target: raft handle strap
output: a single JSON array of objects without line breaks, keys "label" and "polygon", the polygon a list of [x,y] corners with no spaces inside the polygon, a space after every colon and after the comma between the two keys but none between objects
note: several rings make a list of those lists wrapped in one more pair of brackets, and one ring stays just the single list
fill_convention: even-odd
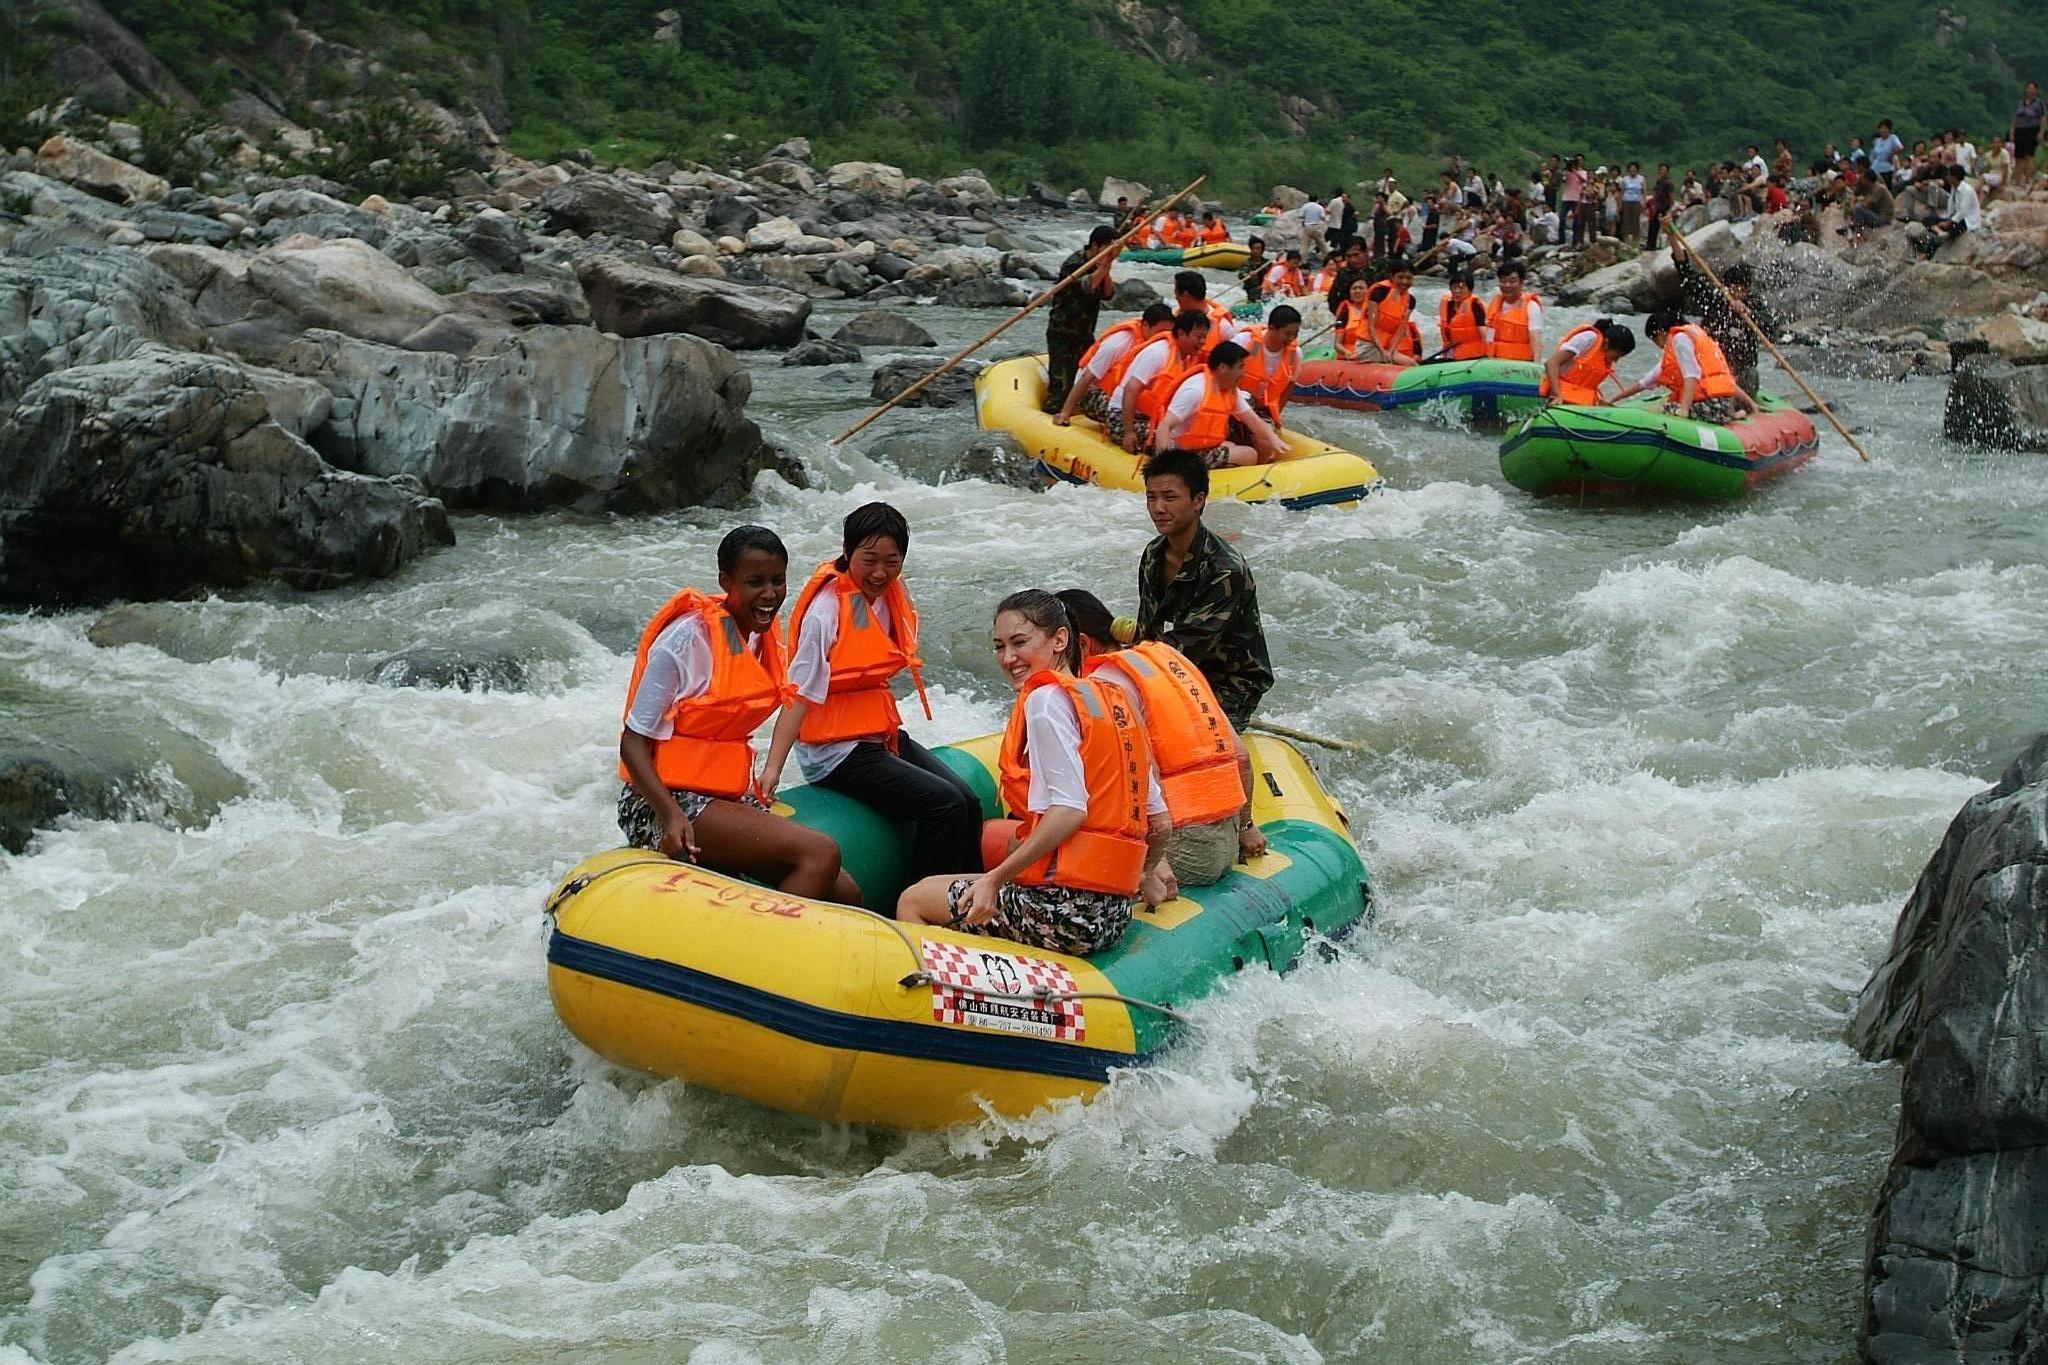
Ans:
[{"label": "raft handle strap", "polygon": [[562,885],[545,903],[543,909],[544,916],[553,916],[565,902],[579,894],[599,879],[627,869],[645,866],[667,866],[675,860],[664,858],[649,858],[632,860],[577,877]]}]

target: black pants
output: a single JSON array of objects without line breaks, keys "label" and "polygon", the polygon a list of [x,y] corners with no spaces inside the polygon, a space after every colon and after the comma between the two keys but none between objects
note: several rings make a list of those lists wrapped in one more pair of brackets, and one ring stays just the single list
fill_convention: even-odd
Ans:
[{"label": "black pants", "polygon": [[893,755],[883,744],[862,740],[819,785],[859,801],[893,822],[911,824],[913,831],[907,875],[908,881],[941,874],[973,875],[980,870],[982,813],[978,799],[964,781],[908,735],[899,735],[899,750]]}]

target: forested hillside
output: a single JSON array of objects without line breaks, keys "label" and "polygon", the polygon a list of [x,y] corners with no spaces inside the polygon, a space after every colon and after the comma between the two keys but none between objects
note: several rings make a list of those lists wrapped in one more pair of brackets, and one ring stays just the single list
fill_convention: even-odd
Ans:
[{"label": "forested hillside", "polygon": [[[321,0],[292,12],[323,37],[360,46],[444,100],[485,103],[517,149],[537,156],[584,145],[611,159],[743,159],[786,135],[809,134],[823,156],[886,159],[926,175],[973,163],[1011,187],[1033,177],[1067,186],[1113,171],[1165,184],[1204,169],[1239,199],[1280,180],[1321,187],[1391,163],[1413,174],[1458,151],[1508,175],[1550,150],[1583,150],[1596,159],[1699,161],[1783,134],[1803,156],[1891,115],[1907,136],[1936,127],[2003,128],[2020,80],[2048,72],[2048,33],[2032,0],[1801,0],[1724,0],[1716,6],[1647,6],[1615,0],[1552,0],[1535,7],[1486,0],[1188,0],[1170,6],[1131,0],[885,0],[837,6],[770,0],[660,6],[660,0]],[[202,92],[267,74],[285,11],[259,0],[114,0],[108,5]]]}]

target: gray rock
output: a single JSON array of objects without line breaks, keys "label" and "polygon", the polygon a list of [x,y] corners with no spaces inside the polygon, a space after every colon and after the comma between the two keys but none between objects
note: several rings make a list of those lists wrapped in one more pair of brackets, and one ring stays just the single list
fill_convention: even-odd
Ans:
[{"label": "gray rock", "polygon": [[572,231],[586,236],[602,232],[650,243],[667,244],[678,225],[673,205],[664,197],[645,192],[611,175],[583,174],[544,192],[538,204],[547,232]]},{"label": "gray rock", "polygon": [[385,658],[373,667],[370,681],[379,686],[459,690],[464,692],[525,691],[529,680],[528,666],[516,652],[500,647],[456,647],[435,645],[414,647]]},{"label": "gray rock", "polygon": [[2048,452],[2048,366],[2018,366],[1989,355],[1975,355],[1959,362],[1949,388],[1943,413],[1943,433],[1949,440],[2001,449]]},{"label": "gray rock", "polygon": [[938,303],[964,307],[1019,308],[1030,302],[1034,293],[1010,280],[1002,279],[971,279],[942,288],[938,295]]},{"label": "gray rock", "polygon": [[1000,261],[1000,274],[1010,278],[1050,281],[1058,279],[1057,272],[1047,267],[1031,256],[1019,251],[1006,251]]},{"label": "gray rock", "polygon": [[813,153],[812,145],[808,138],[797,136],[777,144],[766,153],[766,160],[786,160],[809,164]]},{"label": "gray rock", "polygon": [[886,309],[870,309],[857,315],[839,328],[833,335],[834,340],[860,346],[927,347],[936,345],[935,338],[918,324],[899,312]]},{"label": "gray rock", "polygon": [[144,205],[131,210],[128,216],[146,241],[163,243],[182,242],[224,246],[238,235],[237,230],[211,216],[149,205]]},{"label": "gray rock", "polygon": [[499,274],[520,273],[527,244],[518,220],[507,214],[492,210],[474,216],[456,227],[452,235],[469,254]]},{"label": "gray rock", "polygon": [[1557,302],[1567,306],[1580,306],[1614,296],[1624,297],[1642,311],[1656,309],[1663,301],[1652,278],[1639,258],[1632,258],[1594,271],[1561,287],[1556,294]]},{"label": "gray rock", "polygon": [[[307,329],[330,329],[376,341],[398,343],[450,308],[448,301],[414,279],[405,269],[365,241],[342,238],[303,246],[279,246],[250,257],[209,258],[214,270],[193,300],[211,326],[212,343],[247,358],[268,364]],[[187,258],[204,248],[182,248]]]},{"label": "gray rock", "polygon": [[801,340],[812,304],[800,294],[778,287],[750,287],[725,280],[691,277],[609,258],[600,258],[579,263],[577,272],[598,327],[630,338],[680,331],[738,349],[786,347]]},{"label": "gray rock", "polygon": [[858,346],[836,339],[813,338],[800,343],[784,354],[781,361],[783,366],[819,366],[852,363],[862,360],[862,353]]},{"label": "gray rock", "polygon": [[1968,802],[1952,823],[1902,911],[1889,952],[1860,995],[1848,1038],[1866,1058],[1904,1063],[1896,1151],[1879,1193],[1866,1250],[1861,1347],[1865,1360],[1914,1365],[1959,1361],[2025,1363],[2048,1354],[2048,1093],[2048,957],[2039,948],[2048,931],[2048,734],[2034,739],[1993,788]]},{"label": "gray rock", "polygon": [[124,819],[146,815],[178,826],[200,826],[217,814],[222,805],[246,794],[246,784],[196,738],[164,725],[113,727],[78,701],[54,697],[47,708],[39,706],[39,729],[57,732],[0,753],[0,847],[17,854],[25,850],[36,829],[52,827],[67,816],[89,819]]},{"label": "gray rock", "polygon": [[313,332],[285,352],[280,367],[321,381],[334,397],[329,419],[312,433],[313,444],[338,466],[380,476],[409,476],[453,506],[522,509],[562,505],[627,512],[695,505],[744,492],[771,458],[755,425],[744,416],[751,380],[729,351],[678,334],[626,339],[587,328],[538,326],[462,357],[404,351],[327,332]]},{"label": "gray rock", "polygon": [[1034,203],[1051,208],[1067,208],[1067,197],[1041,181],[1033,180],[1027,185],[1027,198]]},{"label": "gray rock", "polygon": [[[947,408],[973,403],[975,379],[986,366],[983,362],[971,360],[962,363],[898,406]],[[871,396],[879,402],[894,398],[943,365],[944,361],[938,358],[900,357],[888,361],[878,368],[871,385]]]},{"label": "gray rock", "polygon": [[875,282],[863,269],[848,260],[836,260],[828,264],[822,278],[825,283],[849,295],[865,294]]},{"label": "gray rock", "polygon": [[[41,375],[71,367],[116,361],[150,341],[185,350],[205,345],[206,329],[177,280],[157,264],[153,254],[64,247],[34,258],[0,255],[0,415]],[[206,252],[208,247],[176,247],[155,251]]]},{"label": "gray rock", "polygon": [[31,383],[0,428],[0,601],[45,605],[124,597],[150,598],[274,577],[299,587],[320,587],[389,574],[432,546],[453,542],[441,504],[386,480],[336,470],[270,417],[266,397],[233,361],[143,344],[123,359],[58,370]]},{"label": "gray rock", "polygon": [[1115,291],[1108,305],[1113,311],[1137,313],[1152,305],[1163,301],[1162,297],[1154,286],[1144,279],[1133,277],[1115,281]]},{"label": "gray rock", "polygon": [[1003,431],[982,431],[970,441],[940,481],[975,480],[1032,491],[1044,491],[1051,479],[1044,467],[1013,434]]},{"label": "gray rock", "polygon": [[471,282],[463,294],[449,297],[451,306],[517,326],[589,324],[590,312],[581,286],[573,280],[538,274],[489,275]]},{"label": "gray rock", "polygon": [[1095,204],[1103,210],[1114,210],[1119,198],[1126,198],[1133,209],[1146,202],[1151,196],[1151,190],[1143,183],[1105,177]]},{"label": "gray rock", "polygon": [[880,252],[869,261],[867,267],[869,273],[887,282],[900,281],[913,267],[913,262],[901,256],[888,252]]},{"label": "gray rock", "polygon": [[704,210],[703,229],[710,237],[731,236],[742,238],[762,221],[762,215],[756,206],[732,194],[722,193],[713,198]]}]

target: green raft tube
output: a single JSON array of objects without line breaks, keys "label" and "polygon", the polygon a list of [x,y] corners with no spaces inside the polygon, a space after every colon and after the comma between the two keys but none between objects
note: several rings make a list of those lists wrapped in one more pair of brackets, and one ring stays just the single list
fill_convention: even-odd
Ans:
[{"label": "green raft tube", "polygon": [[1818,452],[1818,437],[1809,417],[1782,401],[1764,396],[1759,413],[1725,426],[1667,414],[1661,401],[1651,399],[1604,406],[1550,405],[1529,416],[1506,435],[1498,455],[1506,481],[1531,493],[1620,498],[1666,497],[1720,499],[1738,498],[1761,483],[1800,467]]}]

